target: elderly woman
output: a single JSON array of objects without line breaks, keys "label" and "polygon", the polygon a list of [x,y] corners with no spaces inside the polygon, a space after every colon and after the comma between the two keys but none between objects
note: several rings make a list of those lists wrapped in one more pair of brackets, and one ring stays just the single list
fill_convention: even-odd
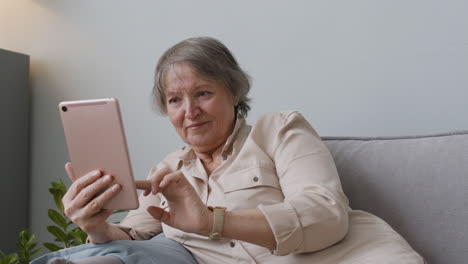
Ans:
[{"label": "elderly woman", "polygon": [[[170,154],[150,171],[148,180],[137,185],[148,186],[140,199],[140,208],[129,213],[118,225],[108,223],[109,211],[100,208],[119,191],[119,185],[99,194],[111,181],[112,176],[96,170],[74,181],[63,200],[66,216],[88,233],[91,243],[47,255],[36,262],[41,263],[53,258],[56,263],[89,263],[336,263],[423,263],[422,258],[394,231],[382,220],[365,212],[350,210],[331,155],[313,128],[299,113],[292,111],[266,114],[252,126],[247,125],[245,119],[250,108],[248,94],[250,87],[249,77],[239,66],[232,54],[222,43],[212,38],[192,38],[181,42],[169,49],[160,59],[157,65],[153,98],[157,109],[168,117],[186,146]],[[70,163],[65,166],[70,177],[74,179]]]}]

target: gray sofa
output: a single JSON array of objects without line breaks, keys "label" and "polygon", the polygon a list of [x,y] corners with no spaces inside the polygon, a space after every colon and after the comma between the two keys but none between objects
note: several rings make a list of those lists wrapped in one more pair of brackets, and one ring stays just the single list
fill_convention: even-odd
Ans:
[{"label": "gray sofa", "polygon": [[333,156],[340,175],[344,190],[350,201],[350,206],[354,209],[365,210],[382,218],[396,230],[431,264],[457,264],[468,263],[468,131],[433,135],[405,137],[368,138],[346,137],[324,137],[323,139]]}]

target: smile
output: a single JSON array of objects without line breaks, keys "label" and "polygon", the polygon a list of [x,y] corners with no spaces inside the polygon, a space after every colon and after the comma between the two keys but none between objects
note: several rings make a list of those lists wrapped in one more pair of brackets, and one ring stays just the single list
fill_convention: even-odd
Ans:
[{"label": "smile", "polygon": [[204,125],[208,123],[209,122],[199,122],[201,123],[196,123],[191,125],[186,128],[188,129],[195,130],[199,129],[204,126]]}]

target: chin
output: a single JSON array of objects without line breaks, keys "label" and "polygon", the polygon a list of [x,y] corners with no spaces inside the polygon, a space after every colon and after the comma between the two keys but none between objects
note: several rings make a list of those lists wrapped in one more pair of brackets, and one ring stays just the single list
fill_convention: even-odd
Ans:
[{"label": "chin", "polygon": [[198,137],[192,137],[187,140],[186,143],[193,147],[202,148],[205,146],[209,146],[211,142],[205,137],[200,137],[196,136]]}]

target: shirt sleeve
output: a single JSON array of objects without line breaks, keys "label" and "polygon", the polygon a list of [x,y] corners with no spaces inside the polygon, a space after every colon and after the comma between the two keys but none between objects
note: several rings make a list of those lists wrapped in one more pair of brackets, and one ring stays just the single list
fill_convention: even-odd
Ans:
[{"label": "shirt sleeve", "polygon": [[[146,211],[149,206],[159,206],[161,200],[159,194],[156,195],[150,194],[147,196],[143,196],[142,193],[139,197],[139,207],[135,210],[130,211],[126,217],[118,224],[114,224],[120,229],[125,232],[134,240],[145,240],[149,239],[162,231],[162,227],[161,222],[155,219]],[[157,166],[152,168],[149,173],[148,178],[151,177],[165,166],[162,163]]]},{"label": "shirt sleeve", "polygon": [[285,197],[282,203],[267,205],[262,205],[258,207],[266,218],[274,234],[277,246],[273,251],[273,255],[285,255],[293,253],[313,252],[330,246],[342,240],[348,229],[348,201],[343,192],[337,171],[332,156],[315,131],[307,121],[298,112],[280,113],[280,118],[272,116],[266,123],[278,127],[273,138],[269,138],[273,144],[271,154],[275,163],[282,191]]}]

